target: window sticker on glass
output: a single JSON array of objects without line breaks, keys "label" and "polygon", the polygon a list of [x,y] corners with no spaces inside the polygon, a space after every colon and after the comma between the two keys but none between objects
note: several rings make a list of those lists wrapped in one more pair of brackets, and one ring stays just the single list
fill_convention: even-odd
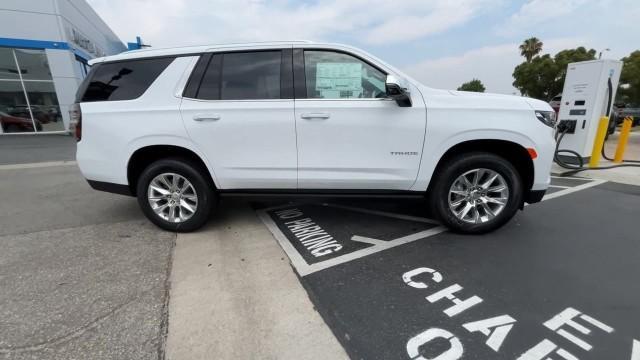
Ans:
[{"label": "window sticker on glass", "polygon": [[362,84],[362,63],[317,63],[316,74],[316,86],[315,90],[319,92],[321,98],[356,98],[360,97],[363,91]]}]

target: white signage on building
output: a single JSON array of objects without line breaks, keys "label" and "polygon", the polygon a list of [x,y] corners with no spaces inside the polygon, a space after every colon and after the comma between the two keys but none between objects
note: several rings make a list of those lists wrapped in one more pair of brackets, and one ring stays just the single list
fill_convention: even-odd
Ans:
[{"label": "white signage on building", "polygon": [[88,38],[81,33],[75,28],[69,28],[70,37],[71,41],[80,48],[98,57],[105,56],[105,53],[98,47]]}]

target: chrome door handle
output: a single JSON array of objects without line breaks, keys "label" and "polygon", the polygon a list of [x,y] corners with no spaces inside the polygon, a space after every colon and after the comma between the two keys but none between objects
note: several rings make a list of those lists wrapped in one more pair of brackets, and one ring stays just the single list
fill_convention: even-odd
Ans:
[{"label": "chrome door handle", "polygon": [[197,114],[193,116],[193,120],[201,122],[202,121],[215,121],[220,120],[221,116],[217,114]]},{"label": "chrome door handle", "polygon": [[330,118],[330,114],[326,113],[305,113],[301,114],[301,116],[302,119],[328,119]]}]

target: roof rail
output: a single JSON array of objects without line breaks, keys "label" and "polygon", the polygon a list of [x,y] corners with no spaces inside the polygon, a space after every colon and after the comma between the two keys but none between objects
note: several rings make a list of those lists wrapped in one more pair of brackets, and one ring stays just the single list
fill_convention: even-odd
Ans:
[{"label": "roof rail", "polygon": [[265,44],[298,43],[314,43],[313,41],[307,40],[278,40],[274,41],[257,41],[245,42],[229,43],[209,44],[205,45],[212,48],[217,47],[224,47],[239,46],[257,44]]}]

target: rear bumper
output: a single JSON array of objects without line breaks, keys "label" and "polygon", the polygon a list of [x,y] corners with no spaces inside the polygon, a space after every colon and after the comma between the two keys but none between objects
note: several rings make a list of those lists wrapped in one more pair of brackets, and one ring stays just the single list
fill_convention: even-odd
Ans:
[{"label": "rear bumper", "polygon": [[530,190],[526,193],[525,194],[524,201],[527,203],[531,204],[540,202],[544,196],[546,192],[546,188],[545,190]]},{"label": "rear bumper", "polygon": [[96,181],[92,180],[86,180],[92,188],[96,190],[101,191],[113,193],[122,195],[133,196],[133,195],[128,185],[118,184],[113,183]]}]

